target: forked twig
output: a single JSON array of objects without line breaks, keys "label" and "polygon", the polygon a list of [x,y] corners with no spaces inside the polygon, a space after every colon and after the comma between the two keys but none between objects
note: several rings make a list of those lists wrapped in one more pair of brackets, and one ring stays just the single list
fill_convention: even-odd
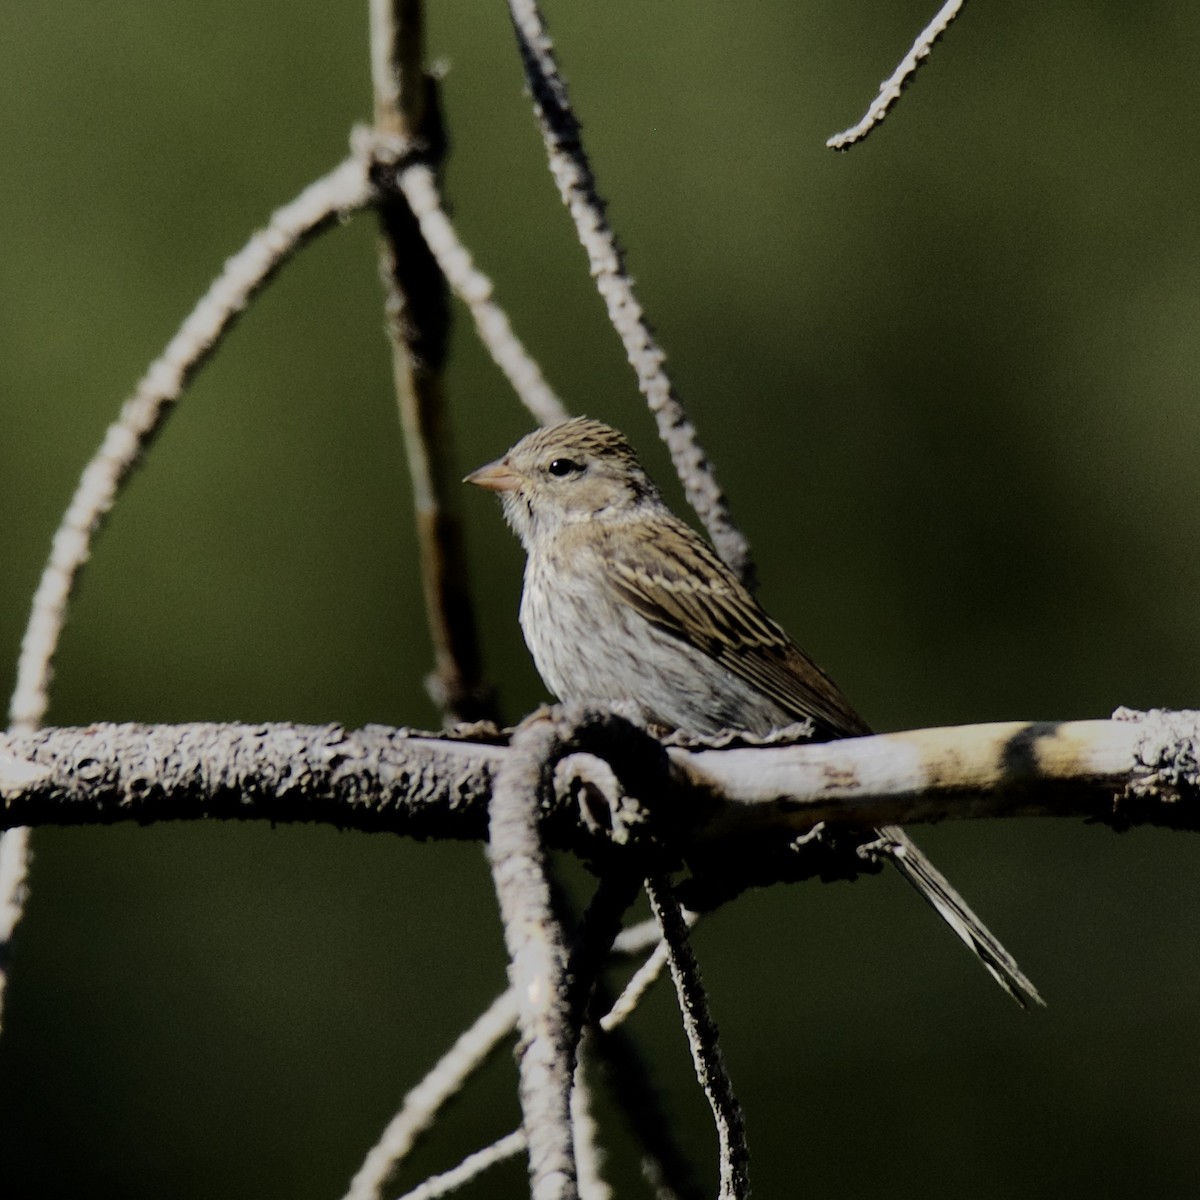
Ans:
[{"label": "forked twig", "polygon": [[748,1170],[749,1158],[742,1113],[720,1054],[716,1024],[710,1014],[697,963],[691,949],[681,908],[666,879],[647,879],[646,888],[653,912],[660,925],[668,950],[671,969],[696,1073],[713,1112],[718,1135],[720,1167],[720,1200],[740,1200],[749,1195]]},{"label": "forked twig", "polygon": [[825,144],[827,148],[844,151],[861,141],[877,126],[881,123],[928,58],[934,45],[944,34],[959,14],[965,0],[946,0],[945,4],[921,33],[891,76],[881,84],[879,93],[859,122],[847,129],[830,137]]},{"label": "forked twig", "polygon": [[574,115],[537,0],[509,0],[510,12],[534,106],[548,154],[550,168],[589,260],[591,273],[656,422],[660,436],[668,448],[689,502],[700,518],[722,558],[747,581],[753,580],[753,568],[748,542],[732,520],[728,504],[667,373],[664,353],[653,335],[625,267],[622,254],[582,144],[579,122]]}]

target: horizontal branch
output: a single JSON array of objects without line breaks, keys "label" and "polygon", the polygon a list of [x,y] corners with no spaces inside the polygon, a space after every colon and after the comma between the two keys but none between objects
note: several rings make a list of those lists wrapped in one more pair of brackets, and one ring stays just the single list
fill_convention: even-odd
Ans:
[{"label": "horizontal branch", "polygon": [[[642,795],[690,842],[779,833],[795,839],[821,822],[858,828],[967,818],[1041,815],[1084,818],[1120,827],[1141,823],[1200,830],[1200,712],[1122,712],[1115,719],[1052,723],[1005,723],[918,730],[818,744],[731,743],[724,748],[662,744],[630,725],[611,745],[579,745],[559,763],[556,779],[563,841],[574,842],[590,822],[595,835],[597,797],[619,827],[625,795]],[[351,732],[339,726],[185,724],[160,726],[102,724],[0,735],[0,827],[216,819],[310,822],[424,838],[481,840],[486,837],[487,805],[496,774],[508,754],[507,735],[486,726],[464,727],[449,735],[372,726]],[[583,801],[564,814],[562,803]]]},{"label": "horizontal branch", "polygon": [[212,819],[266,820],[275,823],[314,822],[369,831],[390,831],[410,836],[482,840],[486,835],[486,803],[502,751],[485,743],[373,726],[350,732],[339,726],[195,724],[175,725],[100,724],[82,728],[46,728],[29,734],[0,734],[0,826],[74,825]]}]

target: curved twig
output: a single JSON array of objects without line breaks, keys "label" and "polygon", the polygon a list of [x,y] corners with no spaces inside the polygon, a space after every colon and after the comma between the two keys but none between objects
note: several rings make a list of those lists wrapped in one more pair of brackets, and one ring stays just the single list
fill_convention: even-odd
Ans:
[{"label": "curved twig", "polygon": [[[42,723],[48,706],[53,664],[72,593],[96,535],[119,492],[188,383],[233,326],[254,295],[266,285],[302,244],[370,202],[372,192],[364,162],[354,155],[273,214],[265,228],[255,234],[241,251],[233,256],[137,386],[84,471],[53,540],[51,553],[37,588],[21,646],[15,687],[9,705],[9,722],[14,731],[30,731]],[[29,861],[28,834],[14,828],[0,837],[0,1019],[6,982],[5,949],[22,914]]]},{"label": "curved twig", "polygon": [[85,470],[53,540],[52,551],[36,591],[21,648],[15,689],[9,707],[9,723],[18,730],[39,726],[46,712],[53,659],[66,615],[67,604],[79,574],[90,555],[92,542],[120,491],[189,382],[229,332],[252,299],[303,244],[369,203],[373,195],[364,162],[352,156],[272,215],[266,227],[254,234],[244,247],[226,262],[223,270],[140,381]]}]

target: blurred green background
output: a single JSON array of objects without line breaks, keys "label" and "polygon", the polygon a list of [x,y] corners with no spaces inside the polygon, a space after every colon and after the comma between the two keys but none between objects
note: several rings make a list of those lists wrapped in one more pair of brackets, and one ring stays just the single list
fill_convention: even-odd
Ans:
[{"label": "blurred green background", "polygon": [[[548,11],[611,212],[680,386],[758,553],[764,599],[878,726],[1106,715],[1116,704],[1182,706],[1200,701],[1200,472],[1200,221],[1194,86],[1200,59],[1200,6],[1175,2],[971,6],[886,125],[850,156],[824,150],[825,137],[856,119],[935,7],[931,0],[565,4]],[[308,829],[176,827],[38,832],[31,904],[16,947],[0,1078],[4,1196],[335,1197],[407,1089],[503,983],[499,930],[481,851]],[[696,941],[748,1121],[757,1196],[1040,1197],[1194,1196],[1200,1160],[1194,1110],[1200,1053],[1200,849],[1186,836],[1030,821],[940,827],[921,837],[1043,988],[1049,1011],[1022,1017],[896,878],[751,894],[701,928]],[[365,3],[7,3],[0,24],[0,413],[0,641],[11,664],[57,515],[116,408],[227,256],[271,211],[343,156],[350,124],[369,115]],[[369,217],[327,235],[287,269],[189,393],[115,512],[89,568],[62,647],[52,721],[209,719],[437,723],[420,682],[429,665]],[[625,427],[661,477],[668,470],[546,172],[502,3],[444,0],[430,6],[430,54],[448,62],[445,97],[454,149],[447,182],[461,229],[521,332],[571,406]],[[516,630],[520,554],[488,496],[464,497],[488,663],[512,718],[544,698]],[[497,455],[529,424],[461,320],[450,381],[463,469]],[[714,1144],[666,991],[634,1019],[689,1147],[710,1171]],[[503,1055],[415,1156],[407,1184],[513,1126],[512,1069]],[[623,1195],[641,1195],[626,1133],[608,1121],[613,1173]],[[522,1195],[523,1169],[513,1166],[476,1185],[473,1196]]]}]

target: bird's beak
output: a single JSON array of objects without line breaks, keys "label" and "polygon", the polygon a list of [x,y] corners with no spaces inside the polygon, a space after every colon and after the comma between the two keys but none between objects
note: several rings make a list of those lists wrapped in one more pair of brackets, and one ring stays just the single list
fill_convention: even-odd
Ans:
[{"label": "bird's beak", "polygon": [[491,491],[501,493],[515,490],[520,487],[522,480],[520,475],[514,471],[501,459],[483,466],[468,474],[463,481]]}]

